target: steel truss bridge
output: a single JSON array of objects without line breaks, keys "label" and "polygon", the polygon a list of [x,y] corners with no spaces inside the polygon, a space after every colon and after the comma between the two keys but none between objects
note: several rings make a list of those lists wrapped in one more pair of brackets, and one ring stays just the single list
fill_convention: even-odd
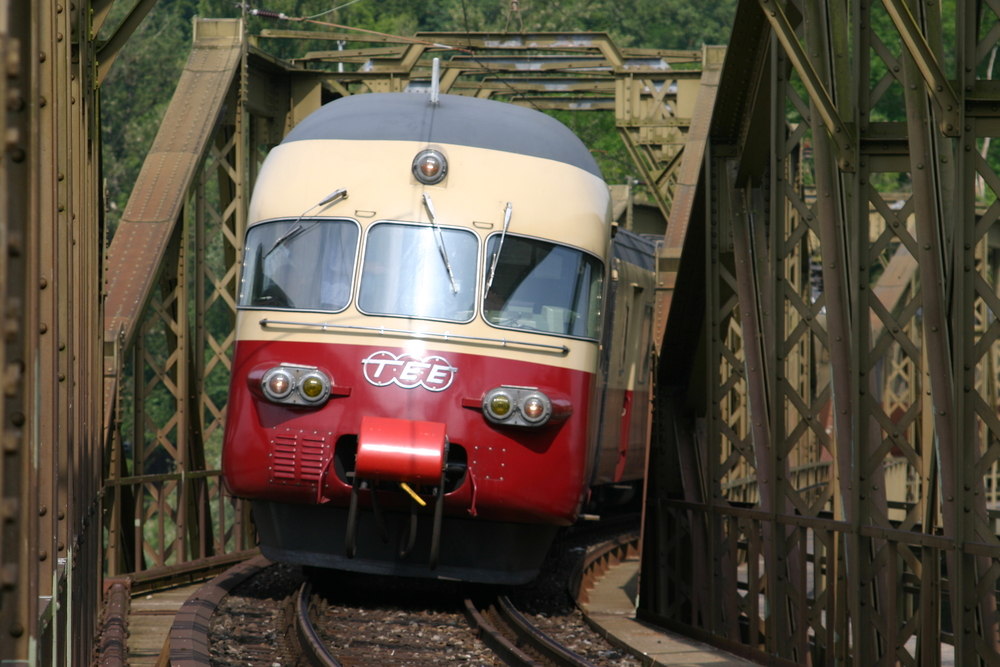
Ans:
[{"label": "steel truss bridge", "polygon": [[[308,113],[335,96],[428,87],[431,56],[443,58],[442,89],[554,109],[613,113],[617,130],[666,226],[658,260],[658,373],[647,494],[639,616],[773,664],[999,664],[1000,654],[998,502],[1000,446],[1000,157],[990,141],[1000,134],[1000,84],[994,81],[1000,10],[995,1],[740,0],[729,46],[696,52],[623,49],[602,33],[427,34],[405,39],[277,27],[250,37],[239,20],[199,20],[188,62],[114,235],[105,226],[100,172],[99,89],[119,51],[156,0],[140,0],[107,41],[96,40],[116,0],[0,1],[4,150],[0,189],[0,292],[4,306],[0,470],[0,661],[61,665],[122,658],[124,633],[103,623],[105,605],[170,578],[191,578],[244,557],[254,538],[245,509],[221,490],[218,465],[245,207],[262,154]],[[305,39],[350,47],[307,53],[290,64],[267,55],[271,41]]]}]

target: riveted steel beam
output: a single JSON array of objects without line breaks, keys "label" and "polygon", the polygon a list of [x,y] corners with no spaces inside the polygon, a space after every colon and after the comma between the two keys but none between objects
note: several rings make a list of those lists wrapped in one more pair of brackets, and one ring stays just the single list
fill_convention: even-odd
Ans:
[{"label": "riveted steel beam", "polygon": [[705,156],[708,149],[708,137],[719,88],[723,47],[708,47],[703,71],[689,129],[677,171],[677,180],[673,199],[670,204],[668,223],[664,239],[657,252],[657,293],[654,332],[654,341],[658,354],[661,353],[678,277],[684,249],[688,241],[688,232],[697,221],[695,217],[695,205]]},{"label": "riveted steel beam", "polygon": [[959,136],[961,108],[955,93],[938,60],[920,29],[908,5],[903,0],[883,0],[888,13],[897,29],[908,52],[924,81],[928,92],[940,109],[939,128],[947,136]]},{"label": "riveted steel beam", "polygon": [[163,253],[183,208],[184,195],[194,180],[200,160],[207,151],[214,121],[220,114],[228,91],[239,69],[242,45],[237,35],[229,38],[229,49],[220,48],[220,43],[228,38],[205,35],[204,41],[196,43],[175,97],[176,102],[168,108],[159,132],[141,171],[121,223],[109,250],[109,276],[105,340],[113,341],[123,332],[126,346],[130,343],[139,325],[139,317],[153,287],[155,276],[148,271]]},{"label": "riveted steel beam", "polygon": [[97,60],[98,84],[103,82],[121,50],[158,0],[139,0],[108,40],[98,49]]},{"label": "riveted steel beam", "polygon": [[[225,406],[218,403],[219,388],[227,385],[232,335],[205,323],[233,321],[239,255],[249,188],[258,159],[251,159],[250,146],[274,144],[300,106],[320,103],[298,81],[270,76],[273,63],[258,57],[256,80],[263,91],[252,101],[248,90],[249,56],[240,21],[200,21],[195,23],[195,44],[173,100],[139,178],[109,252],[108,304],[105,314],[106,348],[115,354],[107,362],[106,402],[127,394],[132,411],[109,428],[112,466],[107,471],[106,485],[116,499],[109,516],[109,569],[126,573],[161,568],[246,547],[249,536],[243,509],[224,496],[216,462],[206,452],[206,442],[219,441]],[[145,253],[137,266],[135,253]]]},{"label": "riveted steel beam", "polygon": [[0,169],[0,236],[5,244],[0,255],[0,288],[6,334],[0,353],[0,364],[6,387],[0,409],[3,442],[0,454],[0,662],[6,664],[86,664],[92,658],[88,640],[71,643],[69,637],[92,637],[100,601],[101,498],[94,465],[100,459],[99,400],[93,392],[100,377],[100,344],[91,333],[100,307],[101,253],[101,217],[97,143],[92,140],[99,126],[93,73],[94,49],[89,37],[90,2],[62,3],[50,2],[0,3],[0,58],[5,68],[3,92],[5,103],[0,122],[5,132],[4,159]]},{"label": "riveted steel beam", "polygon": [[[0,108],[3,128],[8,138],[0,174],[0,201],[3,207],[3,223],[6,246],[0,254],[0,296],[5,306],[2,316],[8,334],[0,347],[0,363],[8,381],[23,383],[23,362],[25,349],[32,336],[25,322],[28,278],[25,267],[27,229],[32,210],[29,195],[31,188],[31,113],[32,79],[29,65],[32,48],[32,39],[15,40],[15,35],[28,36],[32,34],[32,15],[25,4],[0,6],[4,20],[0,34],[0,52],[7,74],[0,83],[7,104]],[[33,593],[29,582],[36,574],[37,559],[30,559],[27,541],[34,518],[31,513],[29,464],[30,456],[23,428],[29,414],[25,394],[5,392],[0,407],[0,416],[3,420],[3,446],[0,452],[0,497],[4,527],[0,536],[0,660],[14,660],[27,657],[32,636],[30,622]]]},{"label": "riveted steel beam", "polygon": [[828,87],[824,83],[816,70],[812,60],[806,55],[785,12],[777,0],[759,0],[761,8],[796,71],[828,130],[837,152],[839,166],[846,171],[855,171],[857,159],[854,132],[842,119]]}]

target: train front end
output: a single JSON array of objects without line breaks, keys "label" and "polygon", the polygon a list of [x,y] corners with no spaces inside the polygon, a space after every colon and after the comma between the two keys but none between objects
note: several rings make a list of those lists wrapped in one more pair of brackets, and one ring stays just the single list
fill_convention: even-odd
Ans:
[{"label": "train front end", "polygon": [[540,113],[495,102],[445,95],[435,104],[419,94],[370,94],[329,103],[300,124],[264,161],[251,203],[237,318],[237,337],[223,454],[223,475],[232,494],[251,499],[263,552],[274,560],[392,575],[427,576],[497,583],[520,583],[534,578],[557,528],[574,522],[587,496],[597,427],[593,420],[608,238],[608,192],[588,152],[564,126]]}]

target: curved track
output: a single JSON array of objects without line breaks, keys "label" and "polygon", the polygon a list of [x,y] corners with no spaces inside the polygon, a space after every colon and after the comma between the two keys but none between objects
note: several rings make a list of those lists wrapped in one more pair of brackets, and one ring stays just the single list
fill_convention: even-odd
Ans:
[{"label": "curved track", "polygon": [[[531,619],[520,612],[506,595],[490,595],[478,600],[466,597],[461,604],[466,619],[476,636],[506,664],[520,666],[553,665],[571,667],[595,667],[595,663],[578,654],[538,627]],[[590,548],[579,568],[570,578],[573,598],[580,600],[596,580],[611,566],[636,552],[638,545],[637,533],[617,537]],[[320,638],[320,633],[314,628],[310,613],[311,586],[307,582],[300,590],[293,607],[296,626],[294,634],[309,664],[326,666],[341,664]],[[585,619],[595,630],[600,631],[584,614]]]},{"label": "curved track", "polygon": [[[387,657],[378,658],[381,640],[395,634],[403,639],[396,651],[412,649],[419,651],[412,664],[440,664],[456,657],[454,650],[457,641],[466,642],[459,653],[476,652],[475,662],[482,664],[590,666],[609,663],[602,658],[596,663],[561,644],[561,626],[548,625],[551,635],[538,628],[530,615],[522,614],[508,597],[494,593],[478,595],[475,600],[458,594],[449,602],[443,600],[450,594],[435,596],[435,610],[411,603],[412,609],[395,611],[395,616],[381,614],[378,601],[364,600],[345,603],[338,621],[329,624],[332,606],[339,605],[314,592],[309,581],[284,599],[283,630],[280,621],[277,632],[284,635],[286,649],[295,651],[298,664],[321,665],[385,664]],[[208,630],[214,610],[236,585],[264,571],[272,563],[262,558],[255,558],[231,569],[208,584],[191,597],[175,620],[171,633],[171,658],[185,660],[185,664],[210,664]],[[584,560],[570,578],[571,593],[575,600],[584,597],[593,580],[616,562],[634,553],[637,546],[635,534],[617,537],[588,549]],[[455,633],[447,638],[418,647],[414,638],[419,634],[436,635],[445,631]],[[348,638],[342,643],[328,640],[338,635]],[[464,636],[465,640],[454,640],[452,636]]]},{"label": "curved track", "polygon": [[312,593],[312,585],[307,581],[302,584],[297,593],[289,598],[288,606],[286,613],[291,626],[288,630],[288,635],[297,647],[300,661],[315,667],[341,667],[341,663],[336,659],[320,636],[311,620],[309,606]]},{"label": "curved track", "polygon": [[465,601],[466,615],[482,640],[502,657],[507,664],[525,667],[543,664],[564,667],[596,667],[593,663],[551,638],[516,609],[507,596],[498,596],[486,605],[478,607],[470,600]]},{"label": "curved track", "polygon": [[[507,597],[501,595],[478,603],[467,597],[462,603],[463,613],[474,633],[504,664],[525,667],[541,665],[555,665],[567,667],[596,667],[592,663],[559,643],[532,624],[530,620],[518,611]],[[304,663],[318,667],[338,667],[343,664],[335,654],[337,650],[331,648],[323,639],[314,622],[311,611],[312,588],[307,581],[289,601],[288,610],[291,621],[289,631],[300,653],[298,657]],[[352,657],[349,664],[358,664],[357,657]]]}]

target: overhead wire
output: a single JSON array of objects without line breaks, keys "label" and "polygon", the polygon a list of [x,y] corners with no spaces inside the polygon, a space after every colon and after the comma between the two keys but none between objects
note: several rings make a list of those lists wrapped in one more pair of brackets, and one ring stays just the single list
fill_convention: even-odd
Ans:
[{"label": "overhead wire", "polygon": [[[537,111],[544,113],[544,111],[530,98],[524,93],[519,91],[503,77],[498,77],[496,80],[508,88],[513,96],[521,99],[526,102]],[[490,73],[491,70],[481,61],[476,56],[470,39],[468,46],[468,52],[472,60],[486,73]],[[462,0],[463,24],[467,35],[472,33],[471,32],[466,4],[467,0]],[[520,20],[520,12],[518,8],[518,17]],[[523,33],[523,20],[521,26]]]},{"label": "overhead wire", "polygon": [[[372,30],[323,21],[316,19],[361,1],[359,0],[350,0],[347,2],[315,15],[299,17],[292,17],[280,12],[251,7],[247,2],[240,2],[235,5],[248,14],[278,20],[308,23],[345,30],[369,34],[405,43],[420,44],[440,49],[457,51],[465,53],[478,65],[485,74],[489,74],[492,70],[476,57],[476,51],[470,38],[466,47],[444,44]],[[537,111],[545,113],[543,109],[524,92],[517,90],[504,76],[497,76],[496,81],[506,87],[514,98],[525,102]],[[515,14],[521,31],[523,33],[523,19],[521,14],[519,0],[510,0],[510,9],[506,17],[505,32],[509,26],[510,20]],[[467,35],[471,34],[467,4],[467,0],[461,0],[463,24]]]},{"label": "overhead wire", "polygon": [[[282,12],[252,7],[247,2],[236,3],[236,7],[240,8],[248,15],[292,22],[307,23],[368,34],[403,43],[421,44],[426,46],[448,50],[467,51],[464,49],[446,44],[437,43],[419,39],[351,26],[318,20],[312,17],[298,17],[290,16]],[[353,1],[340,6],[344,7],[360,0]],[[322,16],[334,10],[330,10],[316,16]]]},{"label": "overhead wire", "polygon": [[305,17],[307,20],[316,19],[339,10],[356,3],[362,0],[350,0],[350,1],[340,5],[334,7],[330,9],[308,17]]}]

